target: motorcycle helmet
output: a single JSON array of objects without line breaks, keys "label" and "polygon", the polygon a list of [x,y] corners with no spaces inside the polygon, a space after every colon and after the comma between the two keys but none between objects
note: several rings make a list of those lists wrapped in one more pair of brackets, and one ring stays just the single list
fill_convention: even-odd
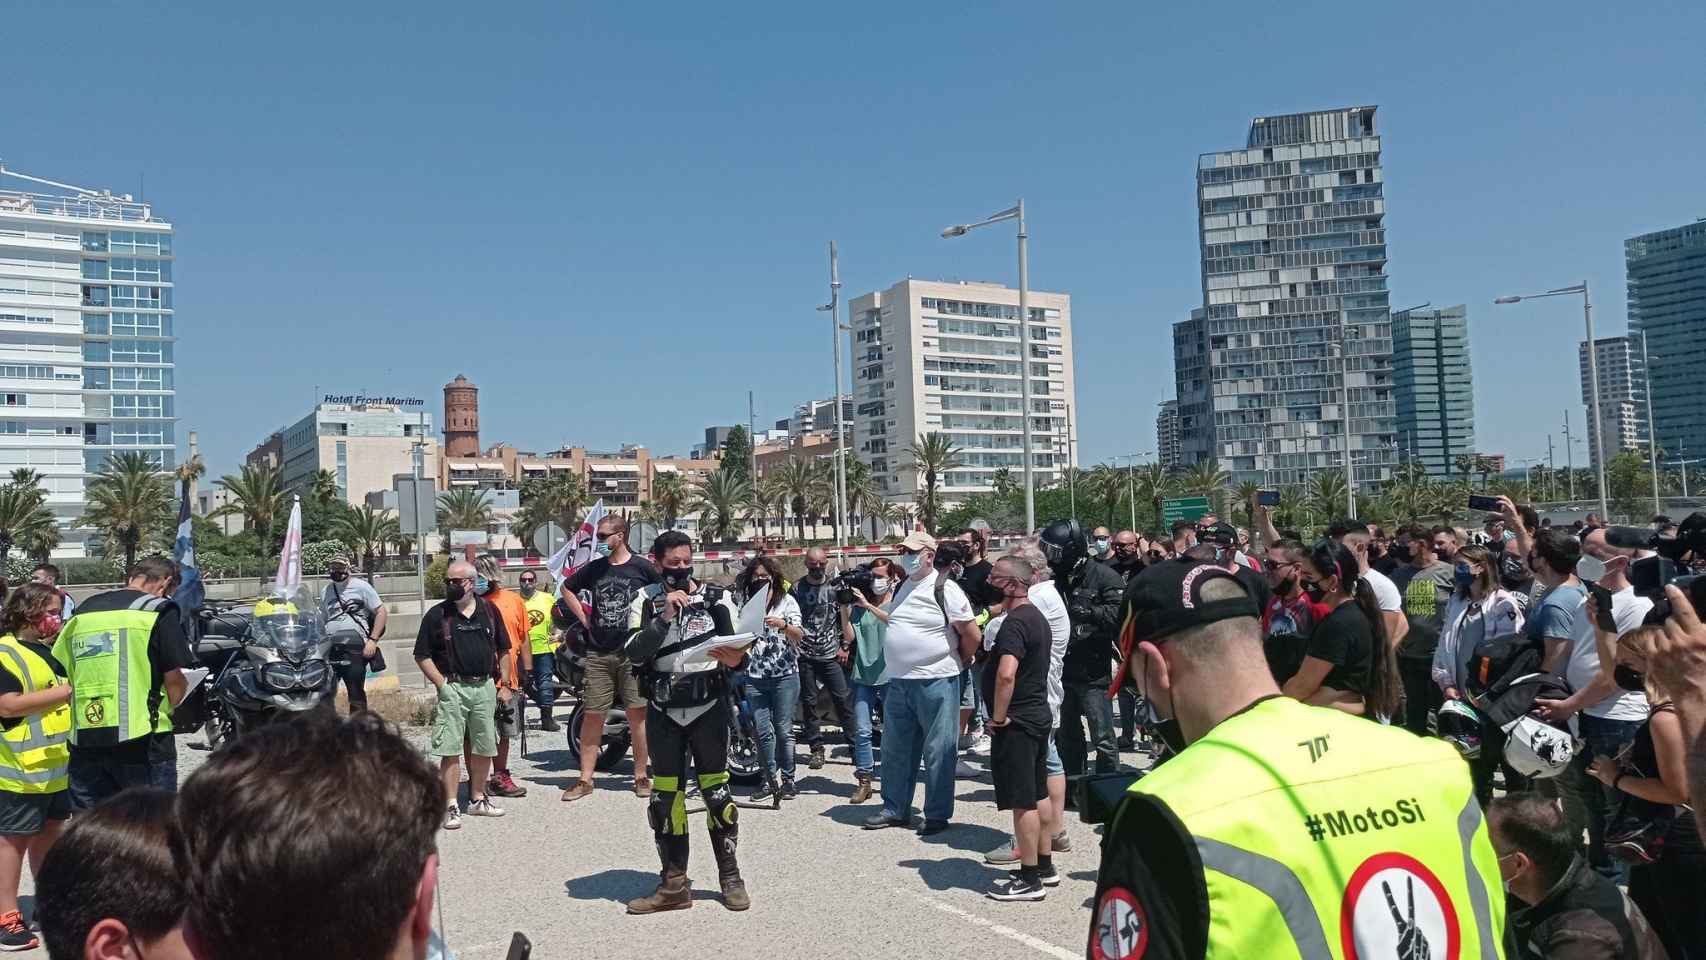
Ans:
[{"label": "motorcycle helmet", "polygon": [[1532,778],[1549,778],[1557,776],[1568,767],[1575,753],[1575,742],[1568,732],[1546,723],[1535,717],[1524,715],[1506,727],[1507,739],[1503,756],[1511,768],[1524,776]]},{"label": "motorcycle helmet", "polygon": [[1480,732],[1483,720],[1477,710],[1462,700],[1449,700],[1439,709],[1436,721],[1438,736],[1453,745],[1465,759],[1473,759],[1479,756],[1481,749]]},{"label": "motorcycle helmet", "polygon": [[1052,573],[1057,577],[1068,575],[1076,571],[1088,558],[1088,541],[1084,532],[1075,520],[1064,519],[1052,522],[1043,528],[1040,534],[1039,543]]}]

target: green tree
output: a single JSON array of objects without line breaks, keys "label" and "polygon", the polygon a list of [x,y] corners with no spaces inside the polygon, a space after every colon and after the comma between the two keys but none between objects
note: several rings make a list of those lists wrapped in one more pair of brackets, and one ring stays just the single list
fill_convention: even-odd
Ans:
[{"label": "green tree", "polygon": [[1206,495],[1209,499],[1211,512],[1222,513],[1224,494],[1230,481],[1230,475],[1225,471],[1220,469],[1216,460],[1212,458],[1207,458],[1192,465],[1185,473],[1179,483],[1183,492]]},{"label": "green tree", "polygon": [[1120,529],[1119,515],[1121,503],[1128,498],[1131,483],[1127,473],[1108,464],[1098,464],[1090,470],[1085,484],[1102,504],[1105,525],[1114,530]]},{"label": "green tree", "polygon": [[1452,463],[1459,477],[1466,479],[1476,471],[1479,459],[1475,454],[1466,453],[1454,456]]},{"label": "green tree", "polygon": [[1178,489],[1179,477],[1160,463],[1152,463],[1139,467],[1134,480],[1138,502],[1145,508],[1139,512],[1139,524],[1152,531],[1160,529],[1163,510],[1163,500]]},{"label": "green tree", "polygon": [[[1624,518],[1634,518],[1641,510],[1641,503],[1644,494],[1650,496],[1650,472],[1645,459],[1638,454],[1630,451],[1625,451],[1614,456],[1606,465],[1606,477],[1609,505],[1613,513]],[[1608,522],[1612,518],[1603,518]]]},{"label": "green tree", "polygon": [[806,541],[805,522],[808,515],[816,513],[828,492],[827,477],[823,462],[791,456],[781,466],[777,474],[778,481],[797,520],[802,545]]},{"label": "green tree", "polygon": [[40,539],[46,530],[57,531],[56,521],[50,510],[44,505],[45,493],[33,483],[19,484],[15,481],[0,487],[0,568],[10,560],[10,553],[14,543],[24,543],[28,550],[30,544]]},{"label": "green tree", "polygon": [[782,518],[783,531],[785,535],[785,520],[787,495],[778,472],[774,471],[762,477],[753,489],[749,498],[750,507],[749,518],[758,525],[761,537],[768,537],[768,526],[769,518],[774,517]]},{"label": "green tree", "polygon": [[992,474],[992,487],[997,496],[1005,498],[1021,492],[1021,484],[1009,467],[999,467]]},{"label": "green tree", "polygon": [[364,503],[360,508],[347,508],[332,524],[333,535],[361,557],[363,571],[371,572],[375,566],[375,557],[397,533],[398,522],[389,509],[375,510],[372,505]]},{"label": "green tree", "polygon": [[39,488],[43,476],[37,471],[28,467],[21,467],[11,470],[9,483],[13,486],[27,488]]},{"label": "green tree", "polygon": [[718,472],[725,471],[750,485],[753,480],[751,475],[753,446],[751,436],[744,425],[735,425],[729,432],[722,446],[722,457]]},{"label": "green tree", "polygon": [[702,539],[708,542],[729,543],[739,538],[744,530],[745,522],[742,513],[751,500],[751,489],[744,479],[732,473],[717,470],[694,487],[695,498],[693,506],[700,514],[699,525]]},{"label": "green tree", "polygon": [[273,530],[278,521],[287,519],[290,502],[281,487],[281,473],[278,469],[262,465],[245,464],[238,475],[223,475],[215,484],[228,494],[228,502],[208,515],[214,519],[229,515],[239,515],[243,518],[244,528],[255,532],[263,547],[271,542]]},{"label": "green tree", "polygon": [[1348,500],[1346,484],[1342,471],[1334,469],[1316,471],[1310,477],[1307,496],[1311,515],[1322,517],[1324,522],[1329,523],[1336,518],[1344,517],[1348,510]]},{"label": "green tree", "polygon": [[921,435],[907,447],[918,479],[922,486],[922,493],[918,501],[919,514],[925,528],[934,533],[937,516],[941,508],[940,490],[944,473],[964,465],[961,459],[962,449],[956,446],[942,433],[933,431]]},{"label": "green tree", "polygon": [[1295,529],[1302,533],[1305,540],[1311,539],[1309,532],[1313,519],[1308,498],[1300,485],[1290,485],[1282,488],[1280,492],[1280,501],[1275,510],[1274,521],[1276,527],[1282,530]]},{"label": "green tree", "polygon": [[588,494],[580,476],[570,471],[556,471],[547,477],[523,481],[519,489],[520,508],[510,524],[512,533],[525,543],[530,542],[536,530],[550,522],[554,522],[570,536],[578,528],[581,511],[585,507]]},{"label": "green tree", "polygon": [[654,476],[652,483],[651,499],[659,508],[661,516],[661,529],[673,529],[682,513],[687,512],[687,508],[692,499],[693,492],[685,477],[679,472],[670,471],[660,473]]},{"label": "green tree", "polygon": [[327,469],[320,469],[313,474],[310,480],[308,496],[322,505],[327,505],[342,499],[337,477],[334,471]]},{"label": "green tree", "polygon": [[131,451],[112,453],[86,487],[86,508],[77,525],[99,532],[109,550],[123,551],[126,569],[133,565],[140,546],[166,534],[173,527],[174,505],[169,479],[144,453]]},{"label": "green tree", "polygon": [[437,520],[441,530],[447,537],[450,530],[485,530],[492,521],[493,514],[488,491],[465,488],[459,488],[439,495],[438,500]]},{"label": "green tree", "polygon": [[1260,485],[1252,481],[1245,481],[1238,484],[1235,491],[1236,505],[1235,510],[1243,510],[1243,522],[1246,527],[1254,527],[1253,513],[1257,497],[1261,490]]}]

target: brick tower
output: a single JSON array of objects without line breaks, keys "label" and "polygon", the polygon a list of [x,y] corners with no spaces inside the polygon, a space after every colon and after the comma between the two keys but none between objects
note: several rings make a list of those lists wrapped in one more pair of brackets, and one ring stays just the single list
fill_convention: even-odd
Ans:
[{"label": "brick tower", "polygon": [[478,387],[461,374],[444,386],[444,456],[472,458],[479,455],[479,430]]}]

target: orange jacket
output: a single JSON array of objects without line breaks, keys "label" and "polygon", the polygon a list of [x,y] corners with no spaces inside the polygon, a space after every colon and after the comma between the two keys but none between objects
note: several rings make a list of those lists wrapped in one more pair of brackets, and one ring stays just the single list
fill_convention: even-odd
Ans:
[{"label": "orange jacket", "polygon": [[514,678],[518,676],[522,651],[529,648],[529,637],[530,627],[527,608],[519,594],[499,586],[483,597],[502,617],[510,642],[510,682],[506,685],[513,690],[518,688]]}]

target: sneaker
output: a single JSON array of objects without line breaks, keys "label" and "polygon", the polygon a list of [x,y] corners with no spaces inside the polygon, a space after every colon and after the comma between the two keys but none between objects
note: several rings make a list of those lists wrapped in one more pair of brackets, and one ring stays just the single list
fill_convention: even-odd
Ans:
[{"label": "sneaker", "polygon": [[542,718],[539,729],[544,732],[557,732],[561,730],[561,726],[550,716]]},{"label": "sneaker", "polygon": [[785,776],[781,781],[780,790],[781,797],[788,800],[797,799],[800,794],[793,779]]},{"label": "sneaker", "polygon": [[1671,822],[1669,817],[1658,820],[1651,820],[1644,823],[1619,824],[1607,832],[1604,842],[1607,853],[1621,861],[1636,866],[1654,863],[1660,858]]},{"label": "sneaker", "polygon": [[957,749],[962,752],[971,748],[977,738],[971,733],[960,734],[957,745]]},{"label": "sneaker", "polygon": [[[1057,868],[1052,865],[1047,873],[1042,873],[1039,866],[1039,879],[1041,884],[1046,887],[1052,887],[1060,885],[1061,881],[1061,876]],[[1018,871],[1013,871],[1012,876],[1018,876]]]},{"label": "sneaker", "polygon": [[28,950],[39,946],[40,941],[26,926],[19,911],[12,911],[0,917],[0,950],[9,952]]},{"label": "sneaker", "polygon": [[526,788],[518,786],[514,781],[509,770],[498,770],[489,780],[487,786],[487,793],[505,798],[518,798],[525,797],[527,793]]},{"label": "sneaker", "polygon": [[964,760],[960,760],[956,762],[955,773],[956,779],[974,779],[980,777],[984,772],[978,768],[973,766]]},{"label": "sneaker", "polygon": [[826,760],[824,748],[822,744],[818,744],[811,747],[808,763],[808,768],[814,770],[822,769],[825,765]]},{"label": "sneaker", "polygon": [[944,820],[932,820],[926,819],[918,831],[918,836],[923,837],[929,837],[946,831],[951,825],[950,821]]},{"label": "sneaker", "polygon": [[910,825],[908,820],[890,816],[885,813],[879,813],[863,821],[862,827],[867,830],[876,830],[894,827],[906,827]]},{"label": "sneaker", "polygon": [[473,817],[502,817],[506,812],[487,796],[471,803],[467,811],[467,815]]},{"label": "sneaker", "polygon": [[753,791],[748,800],[754,804],[769,804],[777,797],[778,793],[768,782],[763,782]]},{"label": "sneaker", "polygon": [[1062,832],[1054,836],[1051,843],[1052,853],[1066,853],[1071,852],[1072,846],[1071,842],[1064,829]]},{"label": "sneaker", "polygon": [[[1006,866],[1020,863],[1020,858],[1015,846],[1010,846],[986,853],[984,859],[987,864],[997,866]],[[1066,853],[1071,852],[1071,842],[1063,830],[1052,839],[1051,848],[1053,854]]]},{"label": "sneaker", "polygon": [[1046,892],[1041,882],[1027,880],[1019,873],[1014,872],[997,881],[986,894],[990,899],[1001,901],[1041,901],[1046,898]]},{"label": "sneaker", "polygon": [[564,802],[572,802],[590,796],[594,791],[595,787],[591,781],[581,780],[563,792],[560,799]]},{"label": "sneaker", "polygon": [[991,751],[991,739],[988,734],[979,734],[974,740],[968,749],[969,752],[975,755],[987,757]]},{"label": "sneaker", "polygon": [[459,830],[462,826],[461,813],[456,803],[450,803],[447,808],[443,824],[443,830]]}]

